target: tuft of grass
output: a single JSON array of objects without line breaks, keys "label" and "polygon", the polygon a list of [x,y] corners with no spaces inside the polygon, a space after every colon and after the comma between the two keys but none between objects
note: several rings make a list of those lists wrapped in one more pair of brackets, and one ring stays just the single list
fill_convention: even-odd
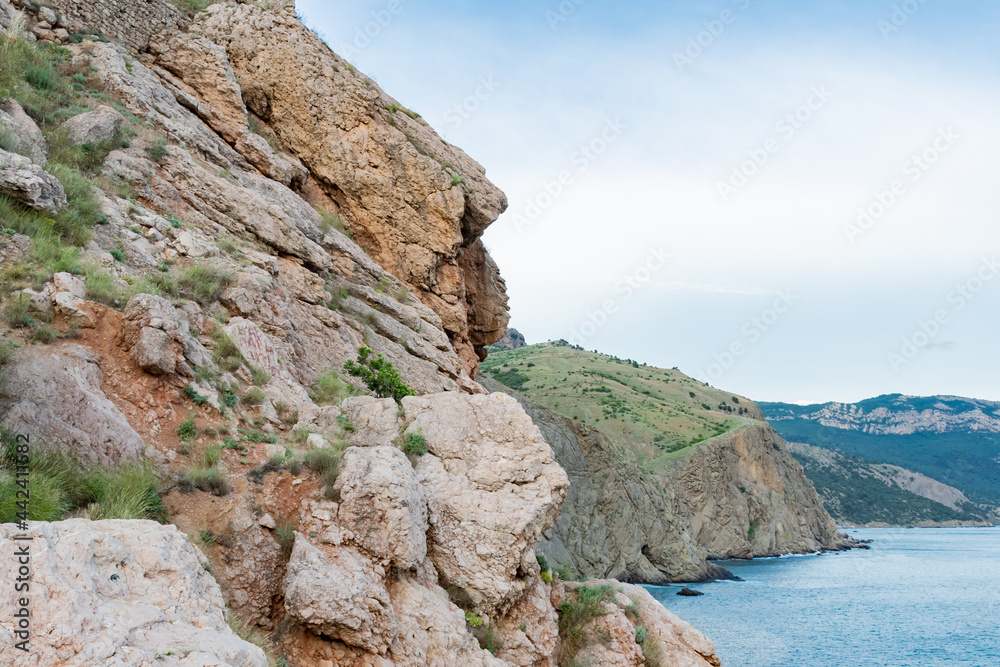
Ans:
[{"label": "tuft of grass", "polygon": [[207,307],[213,302],[217,301],[232,279],[232,273],[214,267],[206,264],[196,264],[180,270],[177,276],[177,285],[181,295],[196,301],[201,305]]},{"label": "tuft of grass", "polygon": [[312,387],[311,397],[316,404],[322,406],[339,404],[342,400],[353,395],[353,387],[342,379],[336,371],[331,369],[320,374]]},{"label": "tuft of grass", "polygon": [[29,314],[30,298],[24,294],[16,296],[8,301],[5,306],[3,312],[3,319],[9,326],[14,327],[29,326],[34,323],[34,319]]},{"label": "tuft of grass", "polygon": [[244,362],[243,357],[238,347],[220,326],[216,326],[213,331],[212,336],[216,344],[215,350],[213,352],[213,360],[220,368],[223,372],[232,372],[239,368]]},{"label": "tuft of grass", "polygon": [[169,153],[165,139],[161,137],[157,137],[146,149],[149,156],[156,163],[161,164]]},{"label": "tuft of grass", "polygon": [[559,664],[570,664],[578,652],[589,641],[589,633],[586,626],[596,617],[604,614],[603,604],[613,599],[614,589],[611,585],[591,586],[581,585],[572,591],[558,609],[559,621],[559,634],[561,641]]},{"label": "tuft of grass", "polygon": [[636,627],[636,635],[635,639],[643,654],[644,658],[645,667],[661,667],[663,663],[664,653],[663,645],[657,639],[653,637],[645,626],[640,625]]},{"label": "tuft of grass", "polygon": [[92,264],[84,265],[86,288],[86,294],[89,299],[114,308],[123,305],[124,294],[119,285],[118,279],[110,272]]},{"label": "tuft of grass", "polygon": [[248,364],[248,366],[251,376],[253,384],[259,387],[268,383],[271,378],[270,373],[265,369],[254,364]]},{"label": "tuft of grass", "polygon": [[211,445],[204,450],[202,456],[202,464],[207,469],[213,468],[217,465],[221,458],[222,446],[220,445]]},{"label": "tuft of grass", "polygon": [[[122,461],[115,469],[106,469],[96,465],[86,465],[65,452],[50,450],[39,452],[30,455],[28,490],[30,494],[29,520],[52,521],[61,520],[72,512],[80,512],[92,520],[111,519],[143,519],[164,520],[165,514],[159,495],[160,483],[152,467],[145,463],[130,460]],[[17,483],[12,474],[6,481],[0,481],[0,523],[14,522],[19,509],[16,504]],[[2,462],[2,467],[13,473],[15,459],[9,454],[13,436],[6,432],[0,435],[8,452]]]},{"label": "tuft of grass", "polygon": [[59,337],[59,332],[50,326],[43,324],[36,324],[31,337],[31,342],[38,342],[44,344],[50,344],[56,341]]},{"label": "tuft of grass", "polygon": [[345,220],[339,213],[328,213],[324,212],[319,215],[321,215],[321,229],[324,235],[335,229],[350,237]]},{"label": "tuft of grass", "polygon": [[226,496],[231,490],[231,486],[225,475],[219,469],[188,468],[179,483],[182,490],[189,491],[196,489],[211,493],[216,496]]},{"label": "tuft of grass", "polygon": [[230,612],[227,622],[230,628],[238,637],[262,649],[268,661],[268,665],[276,667],[278,658],[275,653],[273,646],[268,642],[268,636],[249,621]]},{"label": "tuft of grass", "polygon": [[247,405],[261,405],[266,399],[266,394],[259,388],[255,386],[250,388],[244,395],[242,398],[242,402]]},{"label": "tuft of grass", "polygon": [[291,553],[295,539],[295,529],[293,525],[286,522],[281,522],[275,530],[274,535],[281,546],[286,556]]}]

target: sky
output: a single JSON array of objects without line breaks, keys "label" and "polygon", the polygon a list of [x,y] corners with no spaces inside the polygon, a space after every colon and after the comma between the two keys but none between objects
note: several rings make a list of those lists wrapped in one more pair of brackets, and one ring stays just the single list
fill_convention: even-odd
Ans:
[{"label": "sky", "polygon": [[508,197],[510,207],[483,236],[507,283],[513,325],[532,343],[563,338],[587,348],[683,372],[754,400],[797,402],[854,401],[884,393],[948,394],[1000,400],[1000,360],[996,346],[1000,320],[1000,189],[996,162],[1000,152],[1000,5],[973,0],[870,0],[815,2],[748,0],[613,3],[600,0],[465,2],[454,0],[298,0],[297,9],[330,46],[480,163]]}]

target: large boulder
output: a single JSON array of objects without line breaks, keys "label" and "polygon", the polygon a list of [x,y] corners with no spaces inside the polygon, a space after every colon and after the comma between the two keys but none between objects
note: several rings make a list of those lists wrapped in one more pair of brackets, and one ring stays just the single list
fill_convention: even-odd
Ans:
[{"label": "large boulder", "polygon": [[[30,599],[31,621],[30,652],[18,650],[8,622],[0,625],[0,664],[21,667],[56,664],[71,667],[146,665],[211,665],[230,667],[268,667],[263,650],[237,637],[227,625],[220,587],[206,570],[207,561],[176,527],[149,521],[97,521],[77,519],[51,523],[33,522],[27,532],[32,542],[14,542],[18,530],[14,524],[0,524],[0,548],[12,555],[18,546],[29,545],[32,571]],[[18,560],[12,557],[0,560],[0,576],[12,583],[17,576]],[[13,620],[17,595],[0,596],[0,616]]]},{"label": "large boulder", "polygon": [[0,194],[4,194],[36,210],[54,213],[64,208],[67,203],[64,187],[59,180],[26,157],[0,149]]},{"label": "large boulder", "polygon": [[37,164],[44,164],[47,158],[47,144],[41,131],[35,122],[24,111],[18,102],[12,98],[0,100],[0,133],[6,133],[14,145],[13,150],[30,159]]},{"label": "large boulder", "polygon": [[536,427],[514,398],[500,393],[470,396],[452,392],[403,399],[408,434],[423,434],[429,452],[418,459],[417,474],[428,498],[431,525],[428,533],[430,557],[446,584],[460,589],[471,607],[490,615],[507,610],[525,590],[538,572],[534,549],[542,533],[556,521],[569,486],[568,479]]},{"label": "large boulder", "polygon": [[155,375],[168,375],[176,372],[179,360],[183,360],[185,337],[178,331],[179,321],[173,305],[164,298],[150,294],[139,294],[132,297],[127,304],[124,311],[124,319],[119,338],[120,345],[129,352],[130,356],[143,370]]},{"label": "large boulder", "polygon": [[102,105],[93,110],[71,117],[62,124],[61,128],[66,134],[67,138],[72,145],[95,144],[112,141],[121,129],[125,120],[124,116],[112,107],[106,105]]},{"label": "large boulder", "polygon": [[428,524],[426,500],[410,464],[404,454],[398,448],[381,446],[368,448],[351,447],[344,453],[337,482],[342,496],[337,523],[353,532],[355,543],[385,564],[402,569],[412,568],[425,559],[427,552],[426,535]]},{"label": "large boulder", "polygon": [[33,441],[66,450],[85,461],[111,465],[125,458],[137,456],[146,449],[142,439],[130,425],[126,418],[102,392],[103,374],[99,364],[100,356],[78,345],[69,345],[61,348],[27,347],[18,350],[0,372],[0,421],[7,427],[20,433],[30,434]]},{"label": "large boulder", "polygon": [[308,542],[302,534],[296,533],[294,547],[287,568],[285,583],[285,608],[294,619],[315,633],[338,639],[351,646],[356,646],[372,653],[385,654],[397,635],[397,626],[389,595],[380,576],[369,561],[354,548],[344,547],[322,551]]}]

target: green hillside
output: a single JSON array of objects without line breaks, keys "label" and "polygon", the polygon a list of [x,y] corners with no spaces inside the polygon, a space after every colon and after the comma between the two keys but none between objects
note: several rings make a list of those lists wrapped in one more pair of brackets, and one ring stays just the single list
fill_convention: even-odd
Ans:
[{"label": "green hillside", "polygon": [[641,461],[664,460],[683,457],[689,448],[761,417],[760,410],[746,398],[712,388],[673,369],[668,370],[585,350],[561,341],[505,350],[493,350],[480,367],[481,372],[552,411],[594,426],[614,441],[630,447]]},{"label": "green hillside", "polygon": [[985,517],[964,511],[956,511],[947,506],[888,483],[877,471],[877,463],[856,457],[791,442],[788,449],[801,464],[820,495],[828,512],[839,522],[861,525],[878,522],[896,525],[914,525],[922,522],[981,521]]},{"label": "green hillside", "polygon": [[885,434],[874,434],[825,426],[817,422],[801,419],[772,421],[775,430],[788,441],[800,442],[871,460],[893,464],[916,471],[962,490],[972,501],[1000,505],[1000,435],[971,432],[932,433],[924,432],[905,435]]}]

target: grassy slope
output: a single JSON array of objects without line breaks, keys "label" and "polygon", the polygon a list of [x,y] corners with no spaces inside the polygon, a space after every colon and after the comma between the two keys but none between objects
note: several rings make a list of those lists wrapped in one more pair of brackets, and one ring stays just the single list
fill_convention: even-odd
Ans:
[{"label": "grassy slope", "polygon": [[684,457],[694,445],[745,425],[751,416],[740,414],[753,406],[748,399],[712,388],[679,372],[644,365],[558,343],[543,343],[511,350],[493,350],[481,367],[482,372],[544,407],[597,428],[614,441],[630,448],[641,462],[661,462]]},{"label": "grassy slope", "polygon": [[786,440],[804,443],[871,460],[893,464],[919,472],[963,491],[970,499],[995,505],[1000,504],[1000,439],[997,435],[967,432],[937,433],[918,433],[907,435],[879,435],[828,427],[803,419],[773,421],[773,426]]}]

